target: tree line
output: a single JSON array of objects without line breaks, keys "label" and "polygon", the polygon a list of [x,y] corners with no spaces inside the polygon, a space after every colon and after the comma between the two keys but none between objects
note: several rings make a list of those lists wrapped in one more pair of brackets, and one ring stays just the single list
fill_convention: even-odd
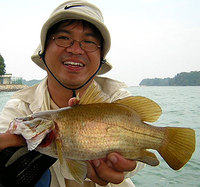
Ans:
[{"label": "tree line", "polygon": [[1,54],[0,55],[0,75],[4,75],[6,73],[4,60]]},{"label": "tree line", "polygon": [[139,85],[142,86],[200,86],[200,71],[192,71],[190,72],[183,72],[176,75],[176,76],[172,78],[168,78],[160,79],[162,78],[147,79],[143,79],[140,83]]}]

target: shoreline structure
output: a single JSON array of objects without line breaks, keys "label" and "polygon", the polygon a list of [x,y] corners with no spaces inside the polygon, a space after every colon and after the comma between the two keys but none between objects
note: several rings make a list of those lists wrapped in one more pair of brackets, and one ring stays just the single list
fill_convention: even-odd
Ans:
[{"label": "shoreline structure", "polygon": [[23,85],[13,84],[0,84],[0,92],[7,92],[16,91],[29,87],[27,85]]}]

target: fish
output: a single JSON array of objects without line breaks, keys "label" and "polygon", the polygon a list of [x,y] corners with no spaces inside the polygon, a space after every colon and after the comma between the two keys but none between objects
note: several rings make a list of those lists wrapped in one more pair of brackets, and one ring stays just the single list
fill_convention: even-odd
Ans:
[{"label": "fish", "polygon": [[40,152],[59,159],[61,165],[65,168],[69,168],[70,172],[77,182],[82,183],[86,176],[87,170],[87,161],[106,157],[109,153],[116,152],[124,156],[125,158],[142,162],[154,167],[160,164],[156,154],[150,150],[156,150],[171,168],[175,170],[181,169],[190,159],[195,149],[195,130],[190,128],[176,127],[160,127],[151,124],[157,120],[162,113],[162,109],[157,103],[150,99],[142,96],[129,96],[112,102],[101,93],[100,89],[94,84],[92,84],[81,98],[79,104],[71,107],[66,107],[58,109],[35,113],[26,117],[16,118],[10,123],[9,130],[10,133],[22,135],[26,140],[29,151],[36,150]]}]

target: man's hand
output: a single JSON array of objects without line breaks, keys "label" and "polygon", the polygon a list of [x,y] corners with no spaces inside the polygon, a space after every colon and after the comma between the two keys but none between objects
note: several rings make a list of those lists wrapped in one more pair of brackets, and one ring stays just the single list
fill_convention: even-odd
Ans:
[{"label": "man's hand", "polygon": [[8,147],[18,147],[22,146],[26,144],[25,139],[21,136],[8,133],[4,133],[0,134],[0,151]]},{"label": "man's hand", "polygon": [[124,180],[124,172],[131,171],[135,169],[136,167],[136,161],[128,160],[116,153],[110,153],[105,159],[101,159],[90,161],[90,163],[88,167],[88,172],[87,177],[97,184],[104,186],[108,184],[109,183],[119,184],[120,183]]}]

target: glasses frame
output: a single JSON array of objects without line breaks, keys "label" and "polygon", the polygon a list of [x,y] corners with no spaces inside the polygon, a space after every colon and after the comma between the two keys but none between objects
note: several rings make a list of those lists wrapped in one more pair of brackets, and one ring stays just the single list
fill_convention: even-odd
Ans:
[{"label": "glasses frame", "polygon": [[78,42],[81,49],[88,52],[93,52],[97,50],[99,48],[101,48],[101,45],[98,45],[95,43],[93,43],[95,47],[96,45],[96,49],[92,50],[90,50],[83,48],[82,42],[86,41],[84,40],[81,41],[77,40],[72,39],[74,38],[69,37],[67,38],[71,39],[72,42],[71,43],[69,46],[66,46],[58,44],[58,42],[59,38],[57,38],[54,36],[50,37],[52,38],[53,41],[54,39],[55,44],[60,47],[67,48],[73,46],[75,41],[77,41]]}]

